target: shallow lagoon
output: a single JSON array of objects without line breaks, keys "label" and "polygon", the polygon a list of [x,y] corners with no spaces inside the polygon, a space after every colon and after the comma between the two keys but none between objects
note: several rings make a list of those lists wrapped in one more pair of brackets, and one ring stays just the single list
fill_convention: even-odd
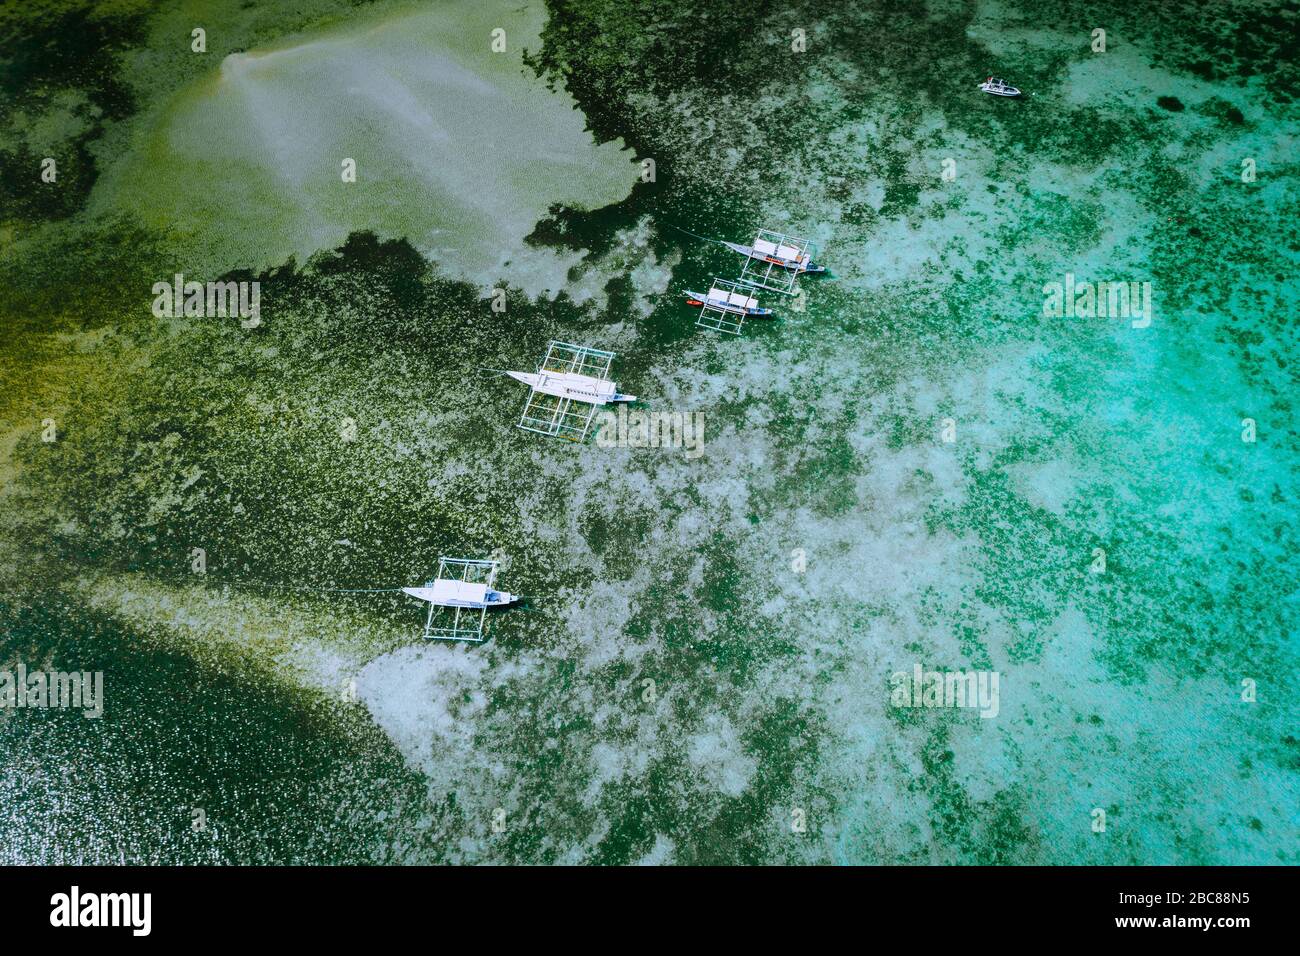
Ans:
[{"label": "shallow lagoon", "polygon": [[[1294,862],[1296,781],[1294,672],[1297,435],[1291,422],[1295,226],[1288,73],[1263,35],[1239,63],[1175,19],[1153,23],[1113,5],[1067,15],[1047,5],[812,10],[752,28],[724,59],[698,37],[753,23],[749,5],[712,4],[630,15],[582,4],[542,29],[541,62],[561,71],[599,137],[621,136],[658,162],[660,181],[591,216],[559,211],[544,224],[546,268],[494,275],[491,254],[444,274],[409,247],[355,239],[305,272],[265,274],[268,322],[259,332],[148,319],[148,285],[194,255],[227,263],[269,248],[306,258],[318,209],[331,230],[356,216],[426,252],[435,208],[333,205],[294,155],[283,195],[306,195],[252,233],[212,226],[246,210],[207,209],[187,236],[181,184],[160,182],[166,217],[121,177],[153,154],[126,147],[99,183],[89,218],[45,229],[90,229],[114,208],[155,216],[152,248],[100,233],[89,253],[109,266],[89,293],[40,231],[29,232],[5,344],[9,462],[3,514],[8,655],[103,663],[110,706],[95,739],[73,721],[6,726],[3,746],[33,775],[44,753],[85,753],[88,772],[35,791],[10,777],[4,826],[18,859],[76,859],[77,850],[39,838],[64,813],[92,859],[687,862]],[[551,336],[616,348],[620,381],[655,408],[706,413],[705,455],[545,444],[511,428],[522,397],[472,367],[528,367]],[[668,227],[726,236],[780,223],[823,239],[835,277],[807,284],[807,307],[733,341],[697,334],[672,291],[734,267],[727,254]],[[418,609],[395,599],[272,593],[256,584],[381,585],[415,582],[439,552],[498,548],[509,556],[508,585],[532,597],[528,609],[494,616],[491,641],[479,647],[420,645]],[[889,675],[924,668],[994,668],[1002,675],[999,715],[891,708]],[[1065,276],[1153,282],[1153,324],[1043,317],[1043,286]],[[628,155],[608,148],[609,199],[564,175],[477,232],[517,249],[553,200],[621,200]],[[214,74],[107,134],[123,144],[195,144],[182,116],[223,109]],[[318,122],[327,110],[291,50],[357,32],[364,19],[251,45],[272,52],[267,90]],[[1014,104],[972,92],[991,63],[1034,95]],[[514,290],[506,314],[491,313],[479,283],[504,277]],[[190,807],[207,806],[225,840],[191,835]],[[233,84],[253,93],[258,56],[234,54]],[[41,445],[33,424],[49,413],[66,423],[63,444]],[[368,165],[418,160],[380,134]],[[1110,52],[1090,53],[1083,16],[1109,24]],[[568,295],[532,297],[538,274],[565,279]],[[207,579],[190,574],[187,553],[200,542],[211,557]],[[795,19],[808,21],[808,51],[785,53]],[[1241,156],[1256,156],[1264,176],[1242,183]],[[357,422],[359,441],[338,441],[341,419]],[[393,106],[382,135],[415,114]],[[413,167],[412,189],[440,188]],[[222,183],[228,167],[191,174]]]}]

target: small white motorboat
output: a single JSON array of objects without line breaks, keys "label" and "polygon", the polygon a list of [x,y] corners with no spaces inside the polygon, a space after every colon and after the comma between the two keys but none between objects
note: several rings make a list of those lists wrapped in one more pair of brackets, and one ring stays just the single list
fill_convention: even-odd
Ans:
[{"label": "small white motorboat", "polygon": [[993,95],[1013,97],[1021,95],[1021,91],[1017,88],[1008,84],[1002,78],[990,77],[980,84],[978,88],[985,92]]}]

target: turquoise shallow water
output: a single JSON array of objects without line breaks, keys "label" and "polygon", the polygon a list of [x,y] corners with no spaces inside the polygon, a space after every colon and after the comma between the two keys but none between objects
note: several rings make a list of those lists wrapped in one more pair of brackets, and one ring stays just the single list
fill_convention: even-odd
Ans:
[{"label": "turquoise shallow water", "polygon": [[[5,21],[6,93],[21,105],[0,139],[8,157],[67,156],[65,187],[6,195],[4,277],[3,659],[104,671],[108,704],[100,722],[65,713],[0,713],[7,861],[1182,863],[1296,862],[1296,648],[1295,213],[1293,8],[1230,5],[1215,17],[1102,4],[808,5],[754,12],[750,4],[554,4],[527,56],[530,97],[555,82],[576,104],[565,147],[628,166],[623,143],[657,170],[593,211],[563,206],[593,183],[532,184],[501,230],[525,255],[500,257],[506,311],[493,312],[485,278],[409,235],[410,211],[271,270],[250,249],[287,259],[282,236],[214,218],[230,168],[196,172],[194,216],[164,226],[142,214],[138,197],[176,172],[149,137],[234,54],[363,29],[389,13],[320,3],[277,15],[213,3],[208,61],[173,45],[175,12],[90,17],[116,56],[76,75],[49,54],[87,15],[73,4],[59,21]],[[512,428],[523,394],[476,366],[528,368],[552,337],[615,349],[617,380],[654,410],[705,413],[705,453],[551,443]],[[729,253],[680,231],[740,239],[764,224],[817,238],[834,275],[803,280],[806,300],[733,340],[697,331],[675,292],[737,267]],[[395,596],[273,592],[261,585],[390,586],[422,581],[440,552],[505,556],[504,585],[529,597],[526,609],[493,615],[485,645],[423,645],[420,608]],[[264,326],[153,318],[148,288],[176,272],[222,271],[262,281]],[[892,705],[890,675],[922,669],[997,671],[999,713]],[[1151,283],[1151,321],[1044,314],[1045,285],[1084,280]],[[1000,101],[973,89],[989,72],[1006,76],[1028,95]],[[391,57],[356,81],[409,74]],[[731,37],[725,57],[700,37]]]}]

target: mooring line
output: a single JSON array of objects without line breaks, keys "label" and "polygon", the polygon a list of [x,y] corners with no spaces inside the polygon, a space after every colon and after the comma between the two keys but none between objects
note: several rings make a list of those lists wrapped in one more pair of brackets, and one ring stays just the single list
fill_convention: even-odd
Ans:
[{"label": "mooring line", "polygon": [[236,580],[215,582],[221,584],[232,584],[245,587],[305,591],[316,593],[375,593],[398,592],[403,591],[401,587],[379,588],[325,588],[309,586],[279,585],[247,581]]},{"label": "mooring line", "polygon": [[680,227],[672,223],[666,223],[667,226],[685,234],[701,240],[718,244],[725,244],[720,240],[703,236]]}]

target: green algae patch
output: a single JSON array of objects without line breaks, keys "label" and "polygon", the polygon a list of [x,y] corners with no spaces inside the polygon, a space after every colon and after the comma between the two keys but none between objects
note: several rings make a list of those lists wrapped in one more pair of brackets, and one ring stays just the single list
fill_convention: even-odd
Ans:
[{"label": "green algae patch", "polygon": [[426,7],[405,7],[225,56],[217,67],[142,118],[130,152],[103,177],[91,203],[93,212],[124,211],[172,237],[190,273],[214,275],[236,268],[259,269],[340,245],[354,231],[369,230],[384,238],[405,238],[448,271],[488,287],[504,277],[534,293],[557,290],[577,258],[527,246],[523,240],[554,205],[592,210],[625,199],[640,172],[631,154],[612,142],[597,146],[568,95],[549,89],[521,64],[523,48],[538,41],[543,17],[538,7],[458,2]]}]

